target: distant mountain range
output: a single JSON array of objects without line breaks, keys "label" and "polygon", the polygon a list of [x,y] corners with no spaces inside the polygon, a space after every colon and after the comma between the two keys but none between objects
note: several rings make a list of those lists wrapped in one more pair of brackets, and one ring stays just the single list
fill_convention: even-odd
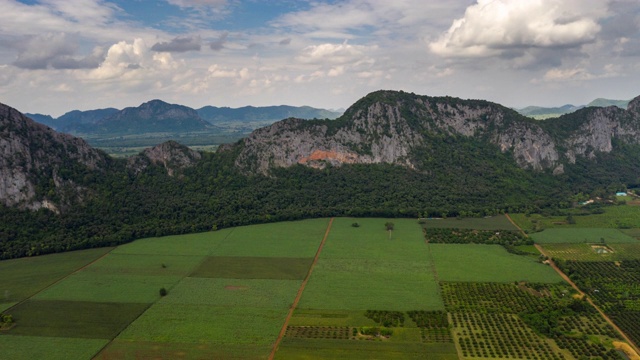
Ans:
[{"label": "distant mountain range", "polygon": [[624,109],[626,109],[630,100],[615,100],[600,98],[598,98],[586,105],[581,105],[577,106],[569,104],[559,107],[548,107],[530,106],[520,109],[516,109],[519,113],[523,115],[540,119],[555,117],[573,112],[586,107],[600,107],[615,106]]},{"label": "distant mountain range", "polygon": [[298,107],[282,105],[278,106],[257,107],[249,106],[237,108],[206,106],[196,110],[182,105],[170,104],[160,100],[153,100],[136,107],[131,107],[120,110],[113,108],[100,109],[85,111],[73,110],[57,118],[42,114],[24,114],[27,116],[58,131],[77,135],[104,136],[138,135],[153,133],[223,133],[228,132],[247,133],[259,127],[290,117],[306,119],[334,119],[340,116],[340,112],[314,108],[307,106]]}]

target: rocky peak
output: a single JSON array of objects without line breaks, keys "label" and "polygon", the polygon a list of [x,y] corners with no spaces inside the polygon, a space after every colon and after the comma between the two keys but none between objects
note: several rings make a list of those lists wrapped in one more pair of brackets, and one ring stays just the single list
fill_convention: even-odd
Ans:
[{"label": "rocky peak", "polygon": [[106,169],[108,161],[107,155],[89,146],[84,140],[65,134],[58,133],[46,126],[35,122],[9,106],[0,104],[0,203],[21,208],[36,209],[46,207],[56,211],[66,203],[82,198],[84,192],[83,188],[74,178],[72,169],[83,167],[95,171]]},{"label": "rocky peak", "polygon": [[189,148],[174,141],[168,141],[151,148],[146,149],[140,154],[129,159],[129,168],[137,174],[141,172],[151,164],[163,166],[166,169],[169,176],[174,176],[176,172],[185,168],[193,166],[201,159],[202,155],[198,152],[194,151]]},{"label": "rocky peak", "polygon": [[306,121],[295,119],[285,120],[256,131],[243,141],[236,165],[248,172],[254,171],[266,174],[271,167],[286,167],[298,164],[321,168],[328,164],[337,165],[348,163],[389,163],[415,168],[419,162],[415,157],[415,151],[425,145],[430,136],[471,137],[496,145],[504,152],[510,151],[520,167],[538,170],[553,169],[557,175],[563,171],[562,164],[575,162],[577,156],[591,157],[598,152],[612,152],[612,138],[619,138],[627,142],[638,143],[640,136],[640,97],[630,103],[627,111],[614,107],[585,109],[558,119],[538,121],[522,116],[513,110],[491,102],[479,100],[465,100],[449,97],[430,97],[393,91],[376,91],[359,100],[336,120],[320,120]]}]

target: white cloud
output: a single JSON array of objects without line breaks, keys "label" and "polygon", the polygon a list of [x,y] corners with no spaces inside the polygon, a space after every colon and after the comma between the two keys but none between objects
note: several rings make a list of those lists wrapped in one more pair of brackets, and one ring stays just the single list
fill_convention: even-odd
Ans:
[{"label": "white cloud", "polygon": [[503,54],[505,50],[512,49],[543,48],[572,48],[594,41],[601,28],[597,20],[607,15],[607,3],[603,1],[590,1],[586,4],[581,0],[478,0],[478,3],[467,8],[464,17],[454,20],[449,29],[436,41],[430,43],[429,47],[432,52],[442,56],[485,57]]},{"label": "white cloud", "polygon": [[362,60],[367,52],[376,47],[370,47],[359,45],[351,45],[346,42],[339,44],[334,44],[328,43],[309,46],[303,49],[302,53],[296,58],[299,62],[307,64],[342,64],[354,62]]},{"label": "white cloud", "polygon": [[167,0],[168,3],[181,7],[213,7],[218,8],[226,6],[228,2],[227,0]]}]

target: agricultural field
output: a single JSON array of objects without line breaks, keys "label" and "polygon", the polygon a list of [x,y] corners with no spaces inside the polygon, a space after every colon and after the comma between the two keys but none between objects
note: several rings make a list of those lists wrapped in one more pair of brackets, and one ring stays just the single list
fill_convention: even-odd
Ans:
[{"label": "agricultural field", "polygon": [[553,244],[582,243],[605,244],[628,243],[640,243],[638,240],[625,234],[617,229],[607,228],[588,228],[562,229],[554,228],[545,230],[530,235],[535,242],[541,244]]},{"label": "agricultural field", "polygon": [[608,261],[627,260],[640,259],[640,240],[635,243],[615,243],[603,245],[582,243],[575,244],[544,244],[544,249],[549,256],[555,259],[563,260],[586,261]]},{"label": "agricultural field", "polygon": [[477,230],[510,230],[514,231],[518,230],[508,219],[505,215],[497,215],[496,216],[480,218],[457,218],[435,219],[428,218],[419,220],[422,227],[426,229],[433,228],[470,229]]},{"label": "agricultural field", "polygon": [[544,229],[559,228],[605,228],[628,229],[636,229],[640,228],[640,206],[623,205],[617,206],[608,206],[602,208],[603,213],[599,214],[581,215],[572,215],[576,224],[569,224],[567,220],[567,216],[545,216],[538,214],[532,214],[528,216],[524,214],[510,214],[510,216],[515,223],[524,230],[530,232],[536,229],[540,230]]},{"label": "agricultural field", "polygon": [[[319,219],[248,226],[196,234],[143,239],[122,246],[0,262],[0,285],[5,296],[0,303],[0,357],[15,359],[104,359],[183,358],[278,359],[492,359],[507,358],[548,360],[575,359],[623,359],[612,349],[612,341],[621,341],[619,334],[551,268],[541,262],[539,251],[502,215],[490,218],[425,220],[411,219],[353,218]],[[606,241],[615,256],[615,261],[592,263],[584,243],[565,244],[543,243],[544,249],[551,254],[567,254],[560,266],[635,339],[640,313],[637,291],[640,250],[633,235],[613,229],[591,229],[592,236],[618,236]],[[437,244],[424,237],[430,230],[448,240]],[[611,275],[594,275],[592,283],[583,281],[585,275],[598,271]],[[561,235],[565,238],[585,236],[578,228],[576,234]]]},{"label": "agricultural field", "polygon": [[563,281],[558,274],[550,267],[539,262],[532,257],[512,254],[499,245],[459,244],[428,244],[430,249],[440,281],[489,282],[506,282],[523,281],[543,283],[555,283]]}]

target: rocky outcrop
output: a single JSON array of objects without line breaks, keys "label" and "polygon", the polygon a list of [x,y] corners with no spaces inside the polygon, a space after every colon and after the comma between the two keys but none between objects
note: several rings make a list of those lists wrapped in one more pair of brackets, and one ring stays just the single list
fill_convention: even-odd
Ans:
[{"label": "rocky outcrop", "polygon": [[91,147],[83,140],[69,135],[58,133],[46,126],[35,122],[9,106],[0,103],[0,203],[6,206],[13,206],[25,209],[33,209],[48,208],[54,211],[58,211],[70,202],[82,199],[85,194],[84,188],[73,179],[73,169],[95,171],[99,171],[107,165],[107,155]]},{"label": "rocky outcrop", "polygon": [[162,166],[166,169],[169,176],[174,176],[178,171],[196,164],[201,159],[202,155],[198,152],[191,149],[174,141],[168,141],[154,147],[146,149],[139,155],[130,158],[128,162],[128,167],[137,175],[152,164]]},{"label": "rocky outcrop", "polygon": [[538,121],[520,115],[512,110],[490,102],[475,100],[464,100],[447,97],[437,98],[390,91],[380,91],[371,94],[357,102],[338,120],[306,121],[298,119],[288,119],[255,131],[241,143],[241,150],[235,164],[245,171],[268,174],[271,167],[287,167],[298,164],[319,168],[329,165],[387,163],[414,168],[419,165],[413,155],[414,150],[424,145],[432,135],[474,137],[498,146],[504,152],[509,151],[521,167],[537,170],[552,169],[554,174],[560,174],[565,170],[563,164],[575,162],[577,155],[591,158],[599,152],[610,152],[613,148],[613,138],[629,143],[638,143],[640,138],[640,97],[631,101],[626,111],[615,107],[582,109],[575,113],[554,119]]}]

